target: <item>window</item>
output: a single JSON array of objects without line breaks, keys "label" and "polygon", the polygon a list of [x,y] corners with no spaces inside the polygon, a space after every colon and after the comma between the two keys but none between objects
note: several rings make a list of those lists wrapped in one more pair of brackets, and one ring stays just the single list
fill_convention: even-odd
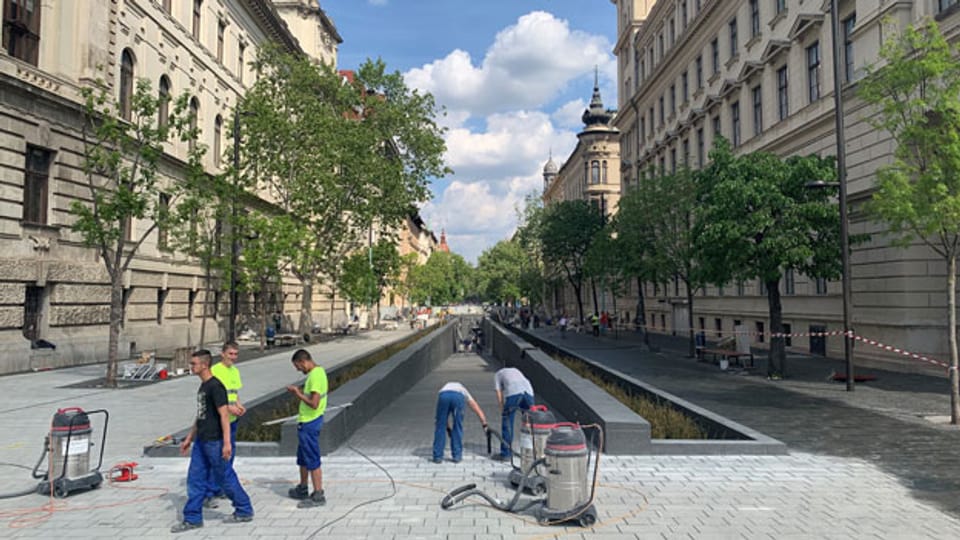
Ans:
[{"label": "window", "polygon": [[817,277],[815,281],[815,293],[818,295],[827,295],[827,281],[825,278],[821,278]]},{"label": "window", "polygon": [[200,38],[201,22],[202,6],[203,0],[194,0],[193,4],[192,19],[192,34],[193,38],[199,40]]},{"label": "window", "polygon": [[[640,76],[638,77],[638,81],[644,80],[646,77],[645,63],[643,59],[639,59],[639,68]],[[638,52],[638,59],[639,57],[639,50]]]},{"label": "window", "polygon": [[728,23],[730,44],[730,57],[733,58],[738,56],[738,31],[737,26],[738,26],[736,17]]},{"label": "window", "polygon": [[682,142],[682,163],[684,167],[689,167],[690,163],[689,162],[690,155],[689,144],[689,140],[685,138]]},{"label": "window", "polygon": [[654,108],[652,105],[649,109],[649,118],[650,136],[652,137],[654,133],[655,127],[655,123]]},{"label": "window", "polygon": [[642,114],[640,118],[638,145],[639,149],[639,141],[646,137],[646,119]]},{"label": "window", "polygon": [[238,48],[238,61],[237,74],[239,79],[241,83],[243,83],[245,66],[244,61],[244,57],[246,45],[243,43],[239,43]]},{"label": "window", "polygon": [[957,4],[958,0],[938,0],[938,12],[944,11],[953,6]]},{"label": "window", "polygon": [[[745,292],[745,285],[744,281],[741,280],[736,282],[736,291],[738,296],[744,296]],[[735,323],[738,324],[740,323]]]},{"label": "window", "polygon": [[685,70],[681,76],[682,94],[682,99],[685,104],[689,98],[689,91],[688,74]]},{"label": "window", "polygon": [[739,103],[738,101],[731,104],[732,139],[732,143],[734,147],[739,146],[741,141],[740,132],[740,114]]},{"label": "window", "polygon": [[697,158],[697,162],[698,168],[702,168],[704,165],[704,152],[705,148],[704,135],[703,128],[698,128],[696,132]]},{"label": "window", "polygon": [[194,96],[190,101],[190,109],[189,113],[190,115],[189,124],[191,135],[188,144],[189,149],[192,153],[196,148],[196,142],[199,137],[198,126],[199,111],[200,107],[199,100]]},{"label": "window", "polygon": [[718,339],[722,337],[722,320],[719,318],[715,318],[714,321],[714,328],[717,340]]},{"label": "window", "polygon": [[604,184],[608,183],[607,171],[608,169],[607,162],[605,159],[602,163],[602,183]]},{"label": "window", "polygon": [[670,19],[669,24],[669,42],[671,46],[675,44],[676,40],[675,22],[674,19]]},{"label": "window", "polygon": [[214,128],[213,155],[214,165],[220,168],[222,156],[222,131],[223,121],[222,116],[218,114],[215,119]]},{"label": "window", "polygon": [[712,74],[716,75],[720,72],[719,50],[719,46],[718,39],[714,38],[711,43],[712,69]]},{"label": "window", "polygon": [[130,121],[132,116],[132,101],[134,89],[134,67],[135,63],[133,55],[130,49],[124,49],[121,55],[121,66],[119,92],[120,115],[125,120]]},{"label": "window", "polygon": [[[158,213],[161,219],[165,219],[166,215],[169,214],[170,196],[169,194],[161,192],[158,196]],[[163,250],[168,250],[169,232],[166,226],[162,226],[158,224],[157,230],[158,234],[158,249]]]},{"label": "window", "polygon": [[751,26],[751,38],[754,38],[760,35],[760,23],[759,0],[750,0]]},{"label": "window", "polygon": [[169,107],[171,90],[169,78],[165,75],[160,77],[159,88],[158,119],[158,127],[165,127],[168,125],[169,115]]},{"label": "window", "polygon": [[762,108],[762,87],[758,85],[752,89],[753,113],[753,120],[754,136],[759,136],[763,131]]},{"label": "window", "polygon": [[782,325],[784,337],[784,342],[786,347],[792,347],[792,339],[790,334],[792,334],[792,325],[787,323],[783,323]]},{"label": "window", "polygon": [[676,91],[675,86],[673,83],[670,87],[670,105],[671,115],[676,115]]},{"label": "window", "polygon": [[2,45],[7,54],[13,57],[36,66],[38,61],[40,34],[40,27],[41,4],[40,0],[5,0],[3,10]]},{"label": "window", "polygon": [[226,22],[221,19],[218,23],[217,36],[217,40],[216,57],[219,62],[223,63],[224,42],[224,38],[226,26]]},{"label": "window", "polygon": [[779,15],[780,14],[784,12],[786,8],[785,4],[786,0],[774,0],[775,9],[775,13]]},{"label": "window", "polygon": [[592,161],[591,166],[591,184],[600,184],[600,165],[599,161]]},{"label": "window", "polygon": [[22,329],[22,333],[24,337],[32,342],[40,338],[40,327],[42,312],[44,287],[32,285],[25,286],[24,309],[24,316]]},{"label": "window", "polygon": [[665,121],[665,116],[664,97],[662,94],[659,99],[659,113],[660,125],[662,126]]},{"label": "window", "polygon": [[719,115],[717,115],[712,118],[712,127],[713,131],[712,134],[714,140],[722,136],[721,131],[721,120]]},{"label": "window", "polygon": [[24,222],[28,223],[46,225],[47,219],[48,181],[53,152],[39,147],[27,146],[23,194],[23,211],[22,218]]},{"label": "window", "polygon": [[163,322],[164,306],[167,296],[169,289],[157,289],[157,324],[162,324]]},{"label": "window", "polygon": [[755,324],[757,339],[758,343],[763,343],[765,340],[765,334],[764,323],[760,321],[756,321]]},{"label": "window", "polygon": [[784,66],[777,70],[776,74],[777,78],[778,117],[780,121],[787,118],[789,114],[788,81],[787,68],[788,67]]},{"label": "window", "polygon": [[856,16],[855,13],[842,22],[843,26],[843,35],[844,73],[844,78],[845,82],[849,82],[853,80],[854,76],[854,55],[852,35],[854,27],[856,23]]},{"label": "window", "polygon": [[792,268],[786,270],[784,273],[785,295],[796,295],[795,282],[795,278],[794,271]]},{"label": "window", "polygon": [[662,62],[665,55],[664,37],[662,31],[658,36],[658,46],[659,60]]},{"label": "window", "polygon": [[820,97],[821,62],[819,42],[815,42],[812,46],[807,47],[806,51],[808,80],[808,98],[811,103],[817,101]]},{"label": "window", "polygon": [[641,70],[642,63],[640,51],[635,49],[634,54],[634,79],[639,87],[639,85],[642,79]]},{"label": "window", "polygon": [[695,62],[696,78],[696,84],[698,89],[702,89],[704,84],[703,81],[703,64],[702,55],[698,55]]},{"label": "window", "polygon": [[671,170],[671,174],[676,174],[677,168],[677,162],[676,149],[671,147],[670,152]]},{"label": "window", "polygon": [[705,330],[705,318],[703,317],[698,317],[698,327],[701,331]]},{"label": "window", "polygon": [[687,0],[681,0],[681,26],[684,30],[687,26],[688,20],[688,7]]}]

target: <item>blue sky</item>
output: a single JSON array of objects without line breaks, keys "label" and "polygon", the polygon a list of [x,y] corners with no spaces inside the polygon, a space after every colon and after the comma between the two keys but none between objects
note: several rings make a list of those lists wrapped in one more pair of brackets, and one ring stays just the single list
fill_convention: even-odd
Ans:
[{"label": "blue sky", "polygon": [[448,113],[440,122],[448,128],[446,160],[455,173],[432,183],[433,199],[420,210],[428,225],[438,233],[445,229],[451,249],[473,263],[481,252],[514,233],[517,211],[526,195],[542,190],[541,170],[551,151],[559,166],[577,144],[576,133],[583,127],[579,119],[591,96],[595,66],[599,69],[601,91],[606,107],[616,108],[616,64],[612,52],[616,31],[616,9],[610,0],[320,0],[321,6],[333,20],[344,41],[339,48],[338,68],[352,69],[368,58],[382,58],[390,69],[403,73],[409,86],[431,92]]}]

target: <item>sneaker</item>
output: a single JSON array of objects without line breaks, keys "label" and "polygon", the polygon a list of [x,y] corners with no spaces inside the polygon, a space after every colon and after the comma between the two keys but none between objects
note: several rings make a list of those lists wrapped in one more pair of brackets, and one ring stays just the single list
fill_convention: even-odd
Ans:
[{"label": "sneaker", "polygon": [[303,500],[298,504],[298,508],[310,508],[325,505],[326,501],[325,496],[323,490],[319,491],[315,491],[307,498]]},{"label": "sneaker", "polygon": [[290,497],[297,500],[303,500],[308,498],[310,494],[307,485],[300,484],[292,488],[291,487],[288,491],[289,498]]},{"label": "sneaker", "polygon": [[209,509],[215,509],[219,507],[218,501],[216,497],[207,497],[203,503],[203,507]]},{"label": "sneaker", "polygon": [[170,533],[179,533],[201,528],[203,527],[203,523],[192,523],[184,521],[170,528]]},{"label": "sneaker", "polygon": [[223,519],[223,523],[244,523],[251,522],[253,518],[253,515],[239,515],[235,513],[230,515]]},{"label": "sneaker", "polygon": [[442,458],[433,458],[431,459],[432,463],[439,464],[443,462]]}]

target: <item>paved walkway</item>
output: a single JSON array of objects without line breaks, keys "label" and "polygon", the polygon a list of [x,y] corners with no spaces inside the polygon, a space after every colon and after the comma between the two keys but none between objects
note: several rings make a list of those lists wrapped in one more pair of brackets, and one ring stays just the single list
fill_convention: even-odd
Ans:
[{"label": "paved walkway", "polygon": [[[861,386],[853,396],[842,393],[842,386],[803,379],[773,383],[759,377],[730,375],[669,352],[654,354],[640,352],[631,341],[572,336],[563,344],[636,375],[645,370],[644,379],[787,442],[792,452],[787,456],[602,456],[596,504],[600,521],[592,528],[539,526],[527,518],[499,513],[472,499],[450,511],[441,510],[438,503],[446,491],[470,482],[503,500],[512,494],[506,484],[507,467],[482,456],[484,443],[475,419],[467,419],[468,446],[462,463],[431,464],[426,458],[435,392],[444,380],[463,379],[489,414],[494,416],[490,366],[476,355],[456,354],[353,437],[349,444],[323,459],[328,505],[320,509],[299,510],[283,495],[296,475],[292,458],[237,458],[236,467],[253,499],[256,517],[251,524],[225,525],[218,522],[230,508],[205,511],[206,527],[183,538],[408,538],[496,539],[559,538],[847,539],[852,538],[933,539],[960,538],[960,520],[945,499],[953,498],[957,430],[905,419],[912,413],[885,412],[874,404],[886,401],[888,409],[926,410],[926,399],[939,408],[937,392]],[[81,376],[55,372],[0,378],[0,434],[0,461],[25,464],[35,458],[46,422],[57,405],[106,406],[114,413],[108,456],[136,459],[137,444],[183,426],[182,414],[189,420],[195,379],[173,381],[130,391],[51,390]],[[137,483],[111,485],[40,508],[47,500],[39,495],[0,501],[0,535],[14,537],[50,537],[68,534],[73,538],[167,538],[185,498],[186,458],[141,458]],[[289,351],[241,365],[249,393],[298,379],[289,369]],[[317,349],[325,366],[355,354],[366,341],[343,341],[344,350]],[[167,427],[142,414],[147,407],[178,417]],[[26,471],[11,469],[2,482],[28,478]],[[539,334],[552,340],[550,329]]]}]

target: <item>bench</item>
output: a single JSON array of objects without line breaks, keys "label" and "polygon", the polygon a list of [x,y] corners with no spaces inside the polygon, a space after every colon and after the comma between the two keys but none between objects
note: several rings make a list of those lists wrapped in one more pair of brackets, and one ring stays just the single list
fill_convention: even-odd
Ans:
[{"label": "bench", "polygon": [[274,344],[278,346],[294,346],[301,342],[302,337],[298,334],[277,334],[274,338]]},{"label": "bench", "polygon": [[[733,363],[737,363],[744,367],[754,367],[754,358],[752,352],[745,353],[734,350],[705,348],[698,348],[697,352],[700,358],[705,360],[709,354],[710,360],[714,363],[721,359],[729,360]],[[746,366],[743,362],[744,357],[749,359],[749,366]]]}]

